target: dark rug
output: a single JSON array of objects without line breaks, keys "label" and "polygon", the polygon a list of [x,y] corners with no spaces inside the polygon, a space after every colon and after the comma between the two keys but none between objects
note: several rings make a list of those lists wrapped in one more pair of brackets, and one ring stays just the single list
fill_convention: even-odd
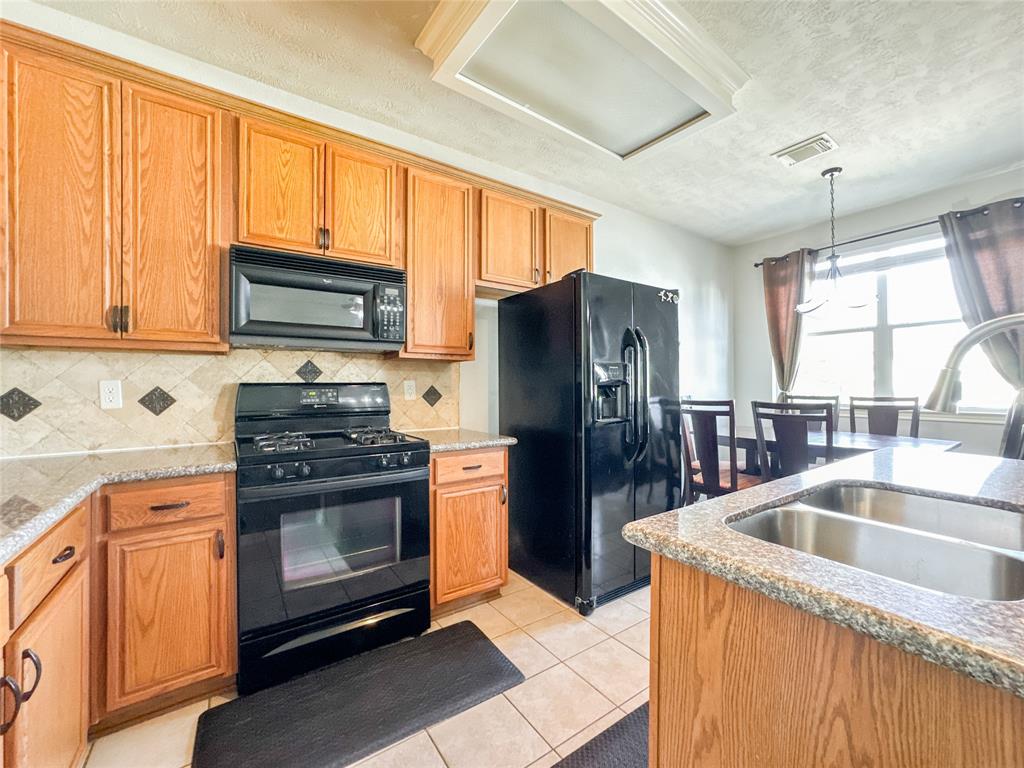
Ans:
[{"label": "dark rug", "polygon": [[649,707],[645,703],[556,764],[553,768],[648,768],[648,739]]},{"label": "dark rug", "polygon": [[192,768],[333,768],[349,764],[484,701],[524,681],[522,673],[470,622],[462,622],[415,638],[370,651],[207,711],[200,716],[193,754]]}]

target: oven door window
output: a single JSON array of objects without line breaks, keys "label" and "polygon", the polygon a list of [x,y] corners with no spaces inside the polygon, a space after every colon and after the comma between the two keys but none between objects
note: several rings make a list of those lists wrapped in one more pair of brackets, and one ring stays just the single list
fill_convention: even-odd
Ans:
[{"label": "oven door window", "polygon": [[429,516],[427,471],[416,479],[364,487],[322,488],[310,493],[297,484],[288,495],[281,495],[282,487],[271,488],[275,496],[261,499],[259,489],[239,489],[238,603],[240,631],[245,634],[317,613],[371,603],[402,592],[426,588],[429,583]]}]

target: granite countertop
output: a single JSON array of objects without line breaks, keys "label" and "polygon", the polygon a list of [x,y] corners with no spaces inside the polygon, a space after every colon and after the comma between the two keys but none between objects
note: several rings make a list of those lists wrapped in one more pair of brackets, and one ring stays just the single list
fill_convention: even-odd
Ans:
[{"label": "granite countertop", "polygon": [[515,445],[517,440],[512,437],[471,430],[455,428],[456,429],[435,429],[411,430],[410,434],[428,440],[431,446],[431,452],[436,453],[490,448]]},{"label": "granite countertop", "polygon": [[970,598],[924,589],[792,549],[768,543],[728,528],[726,523],[804,496],[808,491],[841,483],[910,491],[923,495],[995,506],[1024,514],[1024,462],[966,454],[922,452],[911,449],[884,449],[626,525],[622,534],[631,543],[760,593],[1020,696],[1024,699],[1024,600],[1001,602]]},{"label": "granite countertop", "polygon": [[219,444],[124,451],[112,451],[54,456],[0,459],[0,563],[6,562],[24,550],[50,527],[101,486],[108,483],[148,480],[226,472],[236,470],[234,444]]}]

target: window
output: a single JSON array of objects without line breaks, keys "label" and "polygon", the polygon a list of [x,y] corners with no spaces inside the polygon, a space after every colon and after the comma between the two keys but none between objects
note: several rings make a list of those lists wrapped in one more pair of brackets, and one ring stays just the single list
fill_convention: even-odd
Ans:
[{"label": "window", "polygon": [[[924,403],[955,342],[966,333],[944,250],[944,242],[937,230],[904,242],[875,245],[872,249],[842,253],[841,301],[832,302],[805,316],[799,369],[794,391],[803,394],[839,394],[844,400],[850,396],[880,395],[918,396]],[[960,412],[1005,411],[1015,393],[995,370],[979,346],[971,350],[961,366],[962,395]],[[815,270],[815,279],[823,279],[829,265],[821,258]],[[842,304],[862,303],[866,305],[855,309]]]}]

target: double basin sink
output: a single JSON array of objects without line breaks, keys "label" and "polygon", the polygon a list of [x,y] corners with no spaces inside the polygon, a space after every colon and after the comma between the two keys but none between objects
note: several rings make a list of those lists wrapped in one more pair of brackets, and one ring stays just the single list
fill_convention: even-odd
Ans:
[{"label": "double basin sink", "polygon": [[883,489],[842,484],[817,490],[794,501],[727,523],[732,529],[761,540],[811,554],[920,587],[954,595],[992,601],[1024,600],[1024,513]]}]

